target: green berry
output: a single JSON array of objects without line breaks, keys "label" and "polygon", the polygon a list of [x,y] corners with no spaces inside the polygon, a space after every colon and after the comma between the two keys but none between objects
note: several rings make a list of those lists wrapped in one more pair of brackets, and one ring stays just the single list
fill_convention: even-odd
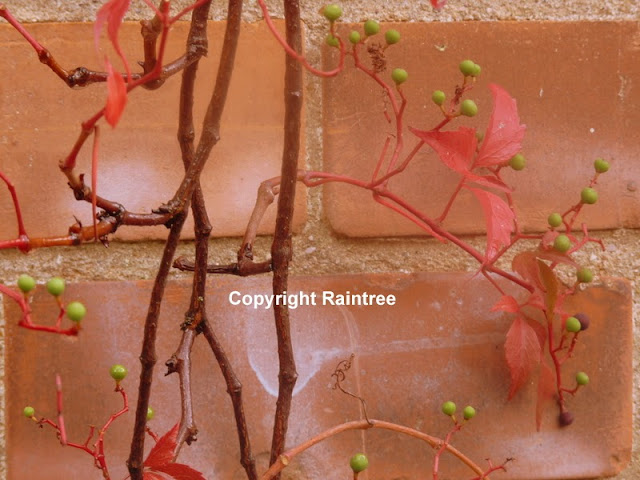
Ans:
[{"label": "green berry", "polygon": [[78,323],[85,317],[86,313],[86,308],[81,302],[75,301],[68,304],[66,308],[66,313],[69,319],[74,322]]},{"label": "green berry", "polygon": [[333,22],[340,18],[342,14],[342,10],[340,6],[336,4],[330,4],[323,7],[322,13],[327,20]]},{"label": "green berry", "polygon": [[354,473],[358,473],[363,471],[367,468],[369,463],[367,456],[361,453],[359,453],[352,456],[350,460],[350,466]]},{"label": "green berry", "polygon": [[471,60],[468,59],[463,61],[459,64],[459,68],[463,75],[468,76],[472,76],[476,70],[476,63]]},{"label": "green berry", "polygon": [[465,420],[468,420],[474,417],[476,413],[475,409],[471,406],[466,406],[463,411],[463,415]]},{"label": "green berry", "polygon": [[326,44],[332,47],[339,47],[339,43],[338,38],[331,34],[328,34],[325,40]]},{"label": "green berry", "polygon": [[603,159],[599,158],[594,161],[594,167],[596,172],[599,173],[604,173],[608,171],[610,167],[609,163]]},{"label": "green berry", "polygon": [[589,383],[589,379],[588,375],[584,372],[578,372],[576,375],[576,381],[578,385],[583,386],[587,385]]},{"label": "green berry", "polygon": [[526,158],[520,153],[518,153],[511,158],[509,162],[510,167],[514,170],[519,171],[523,170],[525,168],[526,164]]},{"label": "green berry", "polygon": [[153,419],[155,411],[150,407],[148,407],[147,414],[146,418],[147,420],[148,421],[152,419]]},{"label": "green berry", "polygon": [[432,101],[437,105],[443,105],[444,102],[446,98],[446,96],[444,92],[440,90],[435,90],[432,94]]},{"label": "green berry", "polygon": [[392,72],[391,76],[394,82],[398,85],[399,85],[405,82],[408,78],[408,73],[405,69],[397,68],[392,71]]},{"label": "green berry", "polygon": [[582,203],[587,204],[594,204],[597,202],[598,198],[598,193],[593,188],[587,187],[581,191],[581,199]]},{"label": "green berry", "polygon": [[65,289],[65,282],[62,278],[58,277],[54,277],[47,282],[46,286],[47,290],[51,295],[58,296],[62,295]]},{"label": "green berry", "polygon": [[35,413],[35,409],[34,408],[30,406],[26,406],[23,410],[23,414],[26,418],[30,418],[34,417]]},{"label": "green berry", "polygon": [[576,273],[576,275],[578,282],[583,283],[588,283],[592,282],[593,278],[593,273],[590,269],[586,267],[581,267],[583,268],[578,269]]},{"label": "green berry", "polygon": [[349,41],[353,44],[357,44],[360,42],[361,38],[361,36],[359,32],[357,31],[352,31],[349,36]]},{"label": "green berry", "polygon": [[552,227],[559,227],[563,222],[562,216],[558,213],[552,213],[548,218],[548,224]]},{"label": "green berry", "polygon": [[565,324],[565,327],[568,332],[575,333],[579,332],[581,329],[581,324],[579,320],[577,318],[573,317],[568,317]]},{"label": "green berry", "polygon": [[388,45],[397,44],[400,40],[400,33],[396,30],[392,29],[385,32],[385,40]]},{"label": "green berry", "polygon": [[474,117],[478,112],[478,108],[474,101],[469,99],[465,99],[461,104],[460,110],[463,116],[464,115],[470,117]]},{"label": "green berry", "polygon": [[123,366],[119,364],[114,364],[110,369],[110,376],[117,382],[118,382],[124,379],[128,373],[126,368]]},{"label": "green berry", "polygon": [[560,252],[563,253],[567,252],[571,247],[571,242],[568,236],[563,234],[559,234],[555,239],[554,242],[553,247]]},{"label": "green berry", "polygon": [[451,416],[455,414],[456,410],[456,406],[454,402],[452,401],[447,401],[443,403],[441,408],[443,413],[446,415]]},{"label": "green berry", "polygon": [[380,25],[377,21],[373,20],[368,20],[364,22],[364,29],[365,35],[370,36],[377,34],[380,30]]},{"label": "green berry", "polygon": [[471,74],[472,77],[476,77],[480,75],[481,71],[481,69],[480,65],[476,64],[474,64],[473,70]]},{"label": "green berry", "polygon": [[34,289],[36,285],[35,280],[30,276],[26,274],[21,274],[18,279],[17,284],[19,288],[22,292],[27,293]]}]

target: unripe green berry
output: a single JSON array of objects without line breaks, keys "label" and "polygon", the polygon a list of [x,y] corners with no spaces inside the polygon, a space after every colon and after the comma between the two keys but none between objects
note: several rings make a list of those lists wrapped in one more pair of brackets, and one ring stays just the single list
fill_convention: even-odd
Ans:
[{"label": "unripe green berry", "polygon": [[559,227],[563,222],[562,216],[558,213],[552,213],[548,218],[548,224],[552,227]]},{"label": "unripe green berry", "polygon": [[364,29],[365,35],[370,36],[377,34],[380,30],[380,25],[377,21],[373,20],[368,20],[364,22]]},{"label": "unripe green berry", "polygon": [[155,411],[150,407],[148,407],[146,418],[147,420],[148,421],[152,419],[153,419]]},{"label": "unripe green berry", "polygon": [[463,416],[465,420],[468,420],[474,417],[476,413],[475,409],[471,406],[466,406],[463,411]]},{"label": "unripe green berry", "polygon": [[325,18],[331,22],[333,22],[339,18],[340,18],[342,14],[342,10],[340,6],[336,4],[330,4],[323,7],[322,13],[325,17]]},{"label": "unripe green berry", "polygon": [[119,364],[114,364],[110,369],[110,376],[117,382],[119,382],[125,378],[127,374],[127,370],[124,366]]},{"label": "unripe green berry", "polygon": [[474,117],[478,112],[478,108],[474,101],[469,99],[466,99],[461,103],[460,110],[463,116]]},{"label": "unripe green berry", "polygon": [[397,68],[392,71],[392,72],[391,76],[393,81],[398,85],[399,85],[405,82],[408,78],[408,73],[405,69]]},{"label": "unripe green berry", "polygon": [[18,279],[17,284],[19,288],[22,292],[27,293],[35,288],[36,284],[35,280],[30,276],[26,274],[21,274]]},{"label": "unripe green berry", "polygon": [[62,278],[58,277],[54,277],[47,282],[46,286],[47,290],[51,295],[58,296],[62,295],[65,289],[65,282]]},{"label": "unripe green berry", "polygon": [[359,453],[352,456],[350,460],[350,466],[354,473],[359,473],[363,471],[367,468],[369,463],[367,456],[361,453]]},{"label": "unripe green berry", "polygon": [[359,32],[354,30],[353,32],[352,30],[349,36],[349,41],[353,44],[357,44],[360,42],[361,38],[361,36]]},{"label": "unripe green berry", "polygon": [[339,47],[339,43],[338,38],[331,34],[328,34],[325,40],[326,44],[332,47]]},{"label": "unripe green berry", "polygon": [[441,408],[443,413],[446,415],[451,416],[455,414],[456,410],[456,406],[454,402],[452,401],[447,401],[443,403]]},{"label": "unripe green berry", "polygon": [[598,198],[598,193],[593,188],[587,187],[581,191],[581,199],[582,203],[587,204],[594,204],[597,202]]},{"label": "unripe green berry", "polygon": [[593,278],[593,273],[590,269],[586,267],[581,267],[583,268],[578,269],[576,273],[576,275],[578,282],[583,283],[588,283],[592,282]]},{"label": "unripe green berry", "polygon": [[481,69],[480,65],[476,64],[474,64],[473,70],[471,74],[472,77],[476,77],[480,75],[481,71]]},{"label": "unripe green berry", "polygon": [[395,44],[399,42],[401,37],[399,32],[396,30],[391,29],[385,32],[385,40],[388,45],[390,45]]},{"label": "unripe green berry", "polygon": [[510,167],[514,170],[519,171],[523,170],[525,168],[526,164],[526,158],[520,153],[518,153],[511,158],[509,162]]},{"label": "unripe green berry", "polygon": [[75,301],[68,304],[66,308],[66,313],[69,319],[74,322],[78,323],[85,317],[86,313],[86,308],[81,302]]},{"label": "unripe green berry", "polygon": [[573,317],[568,317],[565,324],[565,327],[568,332],[575,333],[579,332],[581,329],[581,324],[579,320],[577,318]]},{"label": "unripe green berry", "polygon": [[576,381],[578,385],[583,386],[587,385],[589,383],[589,379],[588,375],[584,372],[578,372],[576,375]]},{"label": "unripe green berry", "polygon": [[472,76],[476,69],[476,64],[472,60],[466,59],[468,60],[464,60],[459,64],[459,68],[463,75],[468,76]]},{"label": "unripe green berry", "polygon": [[594,167],[596,172],[599,173],[604,173],[608,171],[610,167],[609,163],[603,159],[599,158],[594,161]]},{"label": "unripe green berry", "polygon": [[432,94],[432,101],[437,105],[443,105],[444,102],[446,98],[446,96],[444,92],[440,90],[435,90]]},{"label": "unripe green berry", "polygon": [[23,410],[23,414],[26,418],[30,418],[34,417],[35,413],[35,409],[34,408],[30,406],[26,406]]},{"label": "unripe green berry", "polygon": [[553,246],[556,250],[562,253],[564,253],[568,251],[571,247],[571,242],[568,236],[563,234],[560,234],[555,238]]}]

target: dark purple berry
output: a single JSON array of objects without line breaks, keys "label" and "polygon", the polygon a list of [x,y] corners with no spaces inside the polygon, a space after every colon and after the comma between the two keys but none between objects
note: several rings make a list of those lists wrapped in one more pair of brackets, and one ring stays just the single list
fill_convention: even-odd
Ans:
[{"label": "dark purple berry", "polygon": [[590,319],[588,315],[584,313],[578,313],[573,316],[578,319],[581,325],[581,331],[587,330],[590,324]]},{"label": "dark purple berry", "polygon": [[571,412],[567,411],[560,413],[558,420],[561,427],[565,427],[570,425],[572,424],[574,420],[574,416]]}]

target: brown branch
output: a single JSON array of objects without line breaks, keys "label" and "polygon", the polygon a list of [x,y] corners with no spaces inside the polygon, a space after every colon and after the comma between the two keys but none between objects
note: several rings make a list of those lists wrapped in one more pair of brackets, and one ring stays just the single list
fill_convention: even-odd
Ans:
[{"label": "brown branch", "polygon": [[247,474],[249,480],[257,480],[258,477],[252,451],[244,410],[242,396],[242,385],[235,373],[228,358],[217,337],[213,331],[209,322],[205,319],[199,326],[208,342],[213,353],[219,365],[227,386],[227,390],[232,402],[240,446],[241,459],[241,463]]},{"label": "brown branch", "polygon": [[132,480],[142,480],[143,466],[144,443],[146,430],[146,419],[148,410],[154,367],[157,360],[155,347],[160,309],[168,276],[176,249],[179,242],[180,234],[186,218],[186,214],[178,214],[175,219],[166,242],[158,272],[155,280],[145,323],[142,350],[140,357],[141,369],[134,429],[131,444],[130,454],[127,463],[130,474]]},{"label": "brown branch", "polygon": [[[280,295],[287,291],[288,285],[289,264],[292,257],[292,224],[297,176],[297,169],[300,144],[301,112],[303,92],[302,87],[302,68],[296,59],[287,55],[285,75],[285,101],[284,142],[281,174],[280,193],[278,203],[275,232],[271,250],[274,271],[273,280],[273,295]],[[277,336],[279,365],[279,389],[273,430],[270,465],[276,461],[284,449],[287,431],[293,391],[297,378],[290,328],[289,310],[287,305],[275,305],[274,313]],[[301,52],[301,29],[299,0],[284,1],[286,33],[286,42],[297,52]]]},{"label": "brown branch", "polygon": [[190,445],[192,442],[197,440],[197,436],[198,430],[194,421],[192,397],[191,384],[191,351],[196,335],[195,329],[185,328],[180,343],[176,351],[165,364],[167,367],[167,375],[178,372],[181,396],[181,420],[176,442],[176,449],[174,453],[174,461],[178,454],[184,442]]},{"label": "brown branch", "polygon": [[[211,264],[207,265],[206,270],[208,274],[226,274],[244,277],[272,272],[272,262],[269,260],[264,262],[254,263],[248,260],[247,261],[223,265]],[[174,261],[173,267],[182,271],[195,271],[195,263],[182,256]]]},{"label": "brown branch", "polygon": [[[292,459],[301,453],[315,445],[343,432],[353,430],[366,430],[372,428],[376,428],[393,431],[421,440],[429,444],[432,448],[436,448],[442,445],[446,445],[445,449],[465,464],[475,473],[482,476],[486,474],[486,472],[465,455],[454,447],[440,439],[411,428],[396,424],[384,421],[371,419],[373,420],[363,420],[355,421],[342,424],[325,431],[280,455],[267,471],[260,478],[260,480],[270,480],[277,477],[282,470],[290,463]],[[489,480],[489,476],[483,476],[484,480]]]}]

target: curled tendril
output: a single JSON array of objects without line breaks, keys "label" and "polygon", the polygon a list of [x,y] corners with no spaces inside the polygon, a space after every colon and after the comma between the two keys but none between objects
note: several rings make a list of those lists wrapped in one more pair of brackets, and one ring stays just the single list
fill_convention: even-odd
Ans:
[{"label": "curled tendril", "polygon": [[346,378],[346,372],[351,368],[353,360],[356,355],[352,353],[349,358],[350,359],[340,361],[330,377],[335,378],[335,383],[333,389],[338,389],[345,394],[357,399],[361,402],[365,419],[369,425],[373,426],[373,424],[370,420],[367,413],[366,403],[363,398],[345,389],[341,384]]}]

